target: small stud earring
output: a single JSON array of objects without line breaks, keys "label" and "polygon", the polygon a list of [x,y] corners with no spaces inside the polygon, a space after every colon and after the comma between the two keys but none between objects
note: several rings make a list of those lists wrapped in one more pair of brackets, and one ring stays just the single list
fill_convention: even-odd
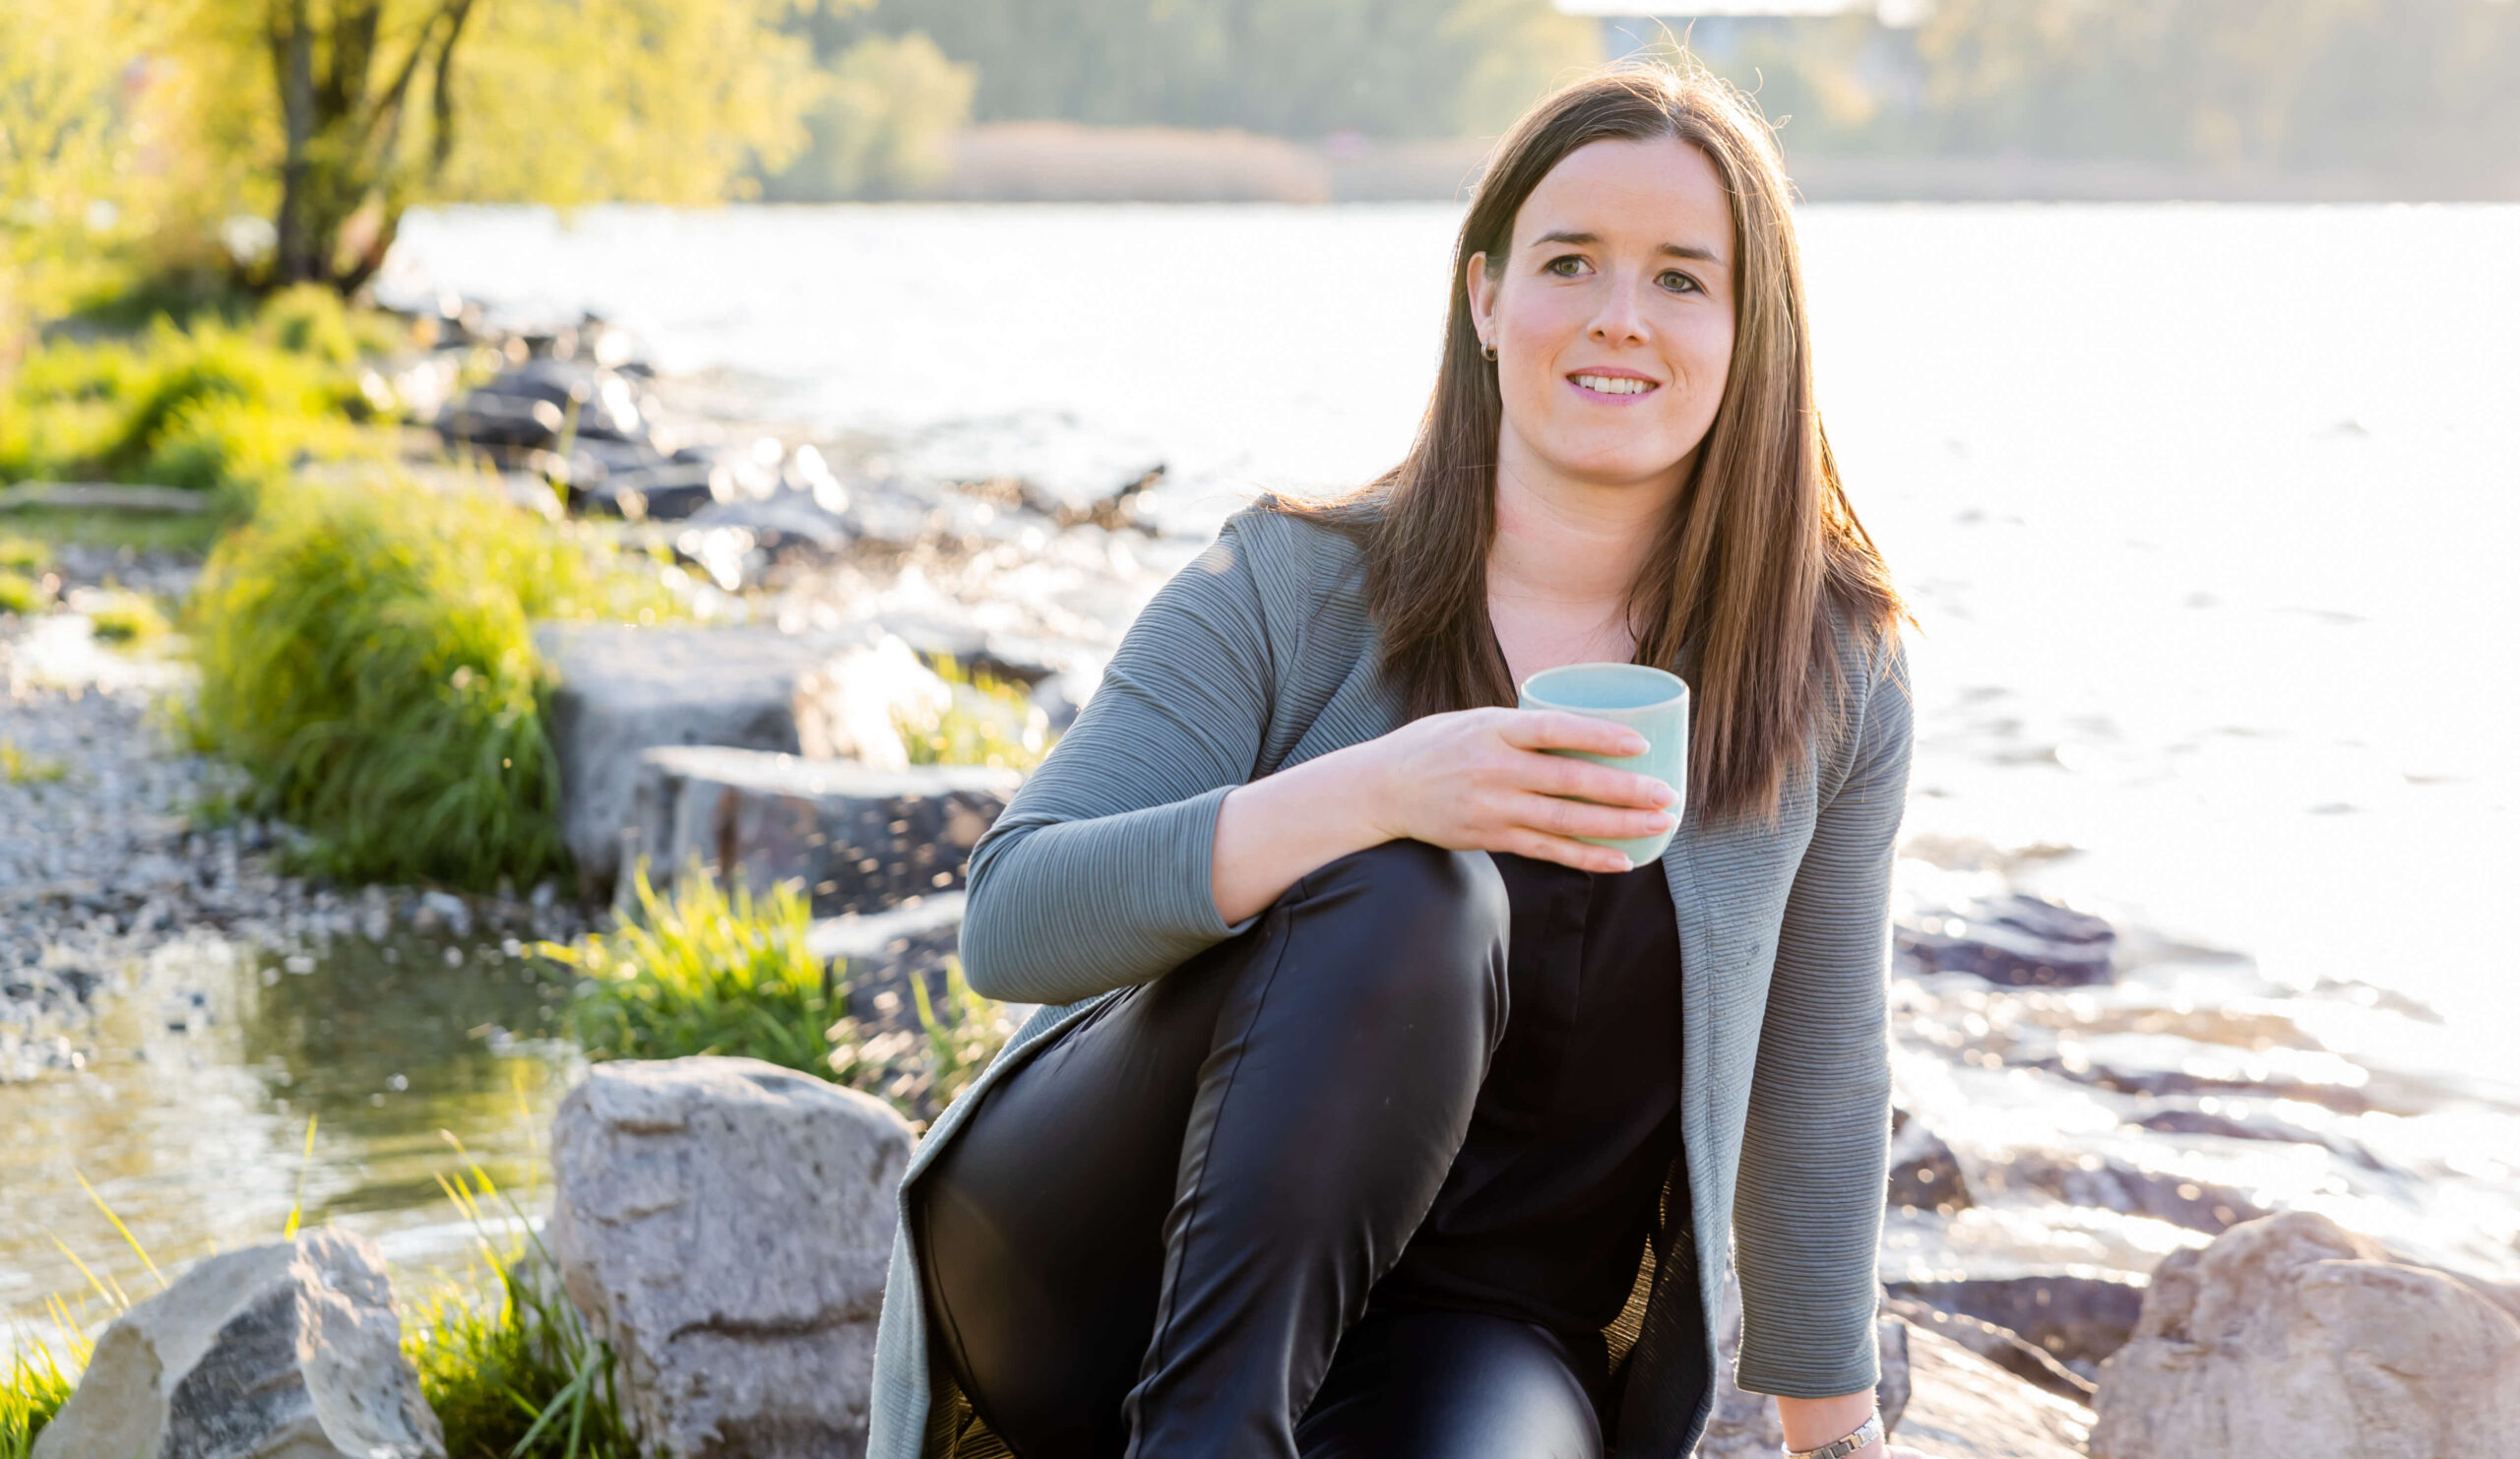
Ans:
[{"label": "small stud earring", "polygon": [[1495,361],[1497,357],[1496,349],[1492,343],[1482,342],[1481,350],[1484,359],[1491,362]]}]

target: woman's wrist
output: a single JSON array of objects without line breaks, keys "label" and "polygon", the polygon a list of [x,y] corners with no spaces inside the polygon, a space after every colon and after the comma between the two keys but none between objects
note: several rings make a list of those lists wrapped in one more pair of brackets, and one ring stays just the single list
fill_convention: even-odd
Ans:
[{"label": "woman's wrist", "polygon": [[1264,910],[1303,875],[1339,857],[1393,839],[1380,825],[1381,791],[1366,742],[1338,750],[1234,789],[1221,803],[1212,859],[1212,893],[1221,918],[1229,925]]},{"label": "woman's wrist", "polygon": [[[1876,1396],[1871,1389],[1835,1397],[1810,1399],[1776,1396],[1785,1445],[1791,1450],[1816,1449],[1855,1431],[1876,1409]],[[1882,1449],[1878,1443],[1858,1452],[1855,1459],[1870,1459]]]}]

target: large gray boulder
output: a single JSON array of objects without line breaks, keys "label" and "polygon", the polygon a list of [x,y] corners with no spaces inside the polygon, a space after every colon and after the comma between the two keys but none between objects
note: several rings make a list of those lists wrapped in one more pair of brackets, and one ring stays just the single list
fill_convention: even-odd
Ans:
[{"label": "large gray boulder", "polygon": [[2099,1459],[2224,1459],[2268,1454],[2333,1454],[2364,1459],[2435,1459],[2501,1451],[2520,1428],[2520,1291],[2408,1261],[2313,1213],[2289,1212],[2237,1225],[2201,1249],[2176,1251],[2156,1268],[2133,1338],[2102,1365],[2092,1454]]},{"label": "large gray boulder", "polygon": [[826,640],[754,628],[645,627],[602,623],[542,623],[534,630],[537,649],[554,675],[548,722],[559,768],[562,837],[576,862],[583,891],[609,891],[618,873],[622,830],[629,822],[641,752],[656,745],[718,744],[792,753],[799,749],[795,700],[800,682],[831,657],[835,646]]},{"label": "large gray boulder", "polygon": [[972,849],[1022,784],[1017,771],[976,766],[915,766],[882,771],[853,760],[823,760],[720,746],[653,748],[641,756],[631,829],[622,841],[625,867],[644,859],[662,888],[696,865],[725,885],[741,880],[759,894],[784,879],[803,886],[817,915],[872,911],[961,887]]},{"label": "large gray boulder", "polygon": [[441,1427],[421,1399],[416,1375],[403,1355],[390,1281],[374,1243],[349,1232],[325,1227],[284,1241],[213,1256],[192,1267],[166,1291],[127,1310],[100,1337],[76,1391],[32,1446],[38,1459],[445,1459]]},{"label": "large gray boulder", "polygon": [[911,1128],[880,1101],[758,1060],[722,1057],[599,1064],[563,1102],[553,1127],[554,1205],[546,1233],[569,1297],[619,1355],[627,1415],[644,1443],[678,1459],[850,1459],[863,1454],[876,1325],[895,1227],[895,1191],[912,1150]]}]

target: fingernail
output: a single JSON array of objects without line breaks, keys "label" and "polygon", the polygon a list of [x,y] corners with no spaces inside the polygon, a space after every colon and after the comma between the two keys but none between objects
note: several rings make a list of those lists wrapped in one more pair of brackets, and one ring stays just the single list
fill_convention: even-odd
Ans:
[{"label": "fingernail", "polygon": [[1635,733],[1628,733],[1621,741],[1621,754],[1642,754],[1650,747],[1648,741]]}]

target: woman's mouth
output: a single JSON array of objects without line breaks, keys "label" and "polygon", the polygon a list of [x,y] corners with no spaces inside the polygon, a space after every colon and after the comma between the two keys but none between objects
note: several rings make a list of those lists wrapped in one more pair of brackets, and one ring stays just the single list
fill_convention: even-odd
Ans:
[{"label": "woman's mouth", "polygon": [[1581,391],[1604,397],[1630,398],[1643,395],[1659,388],[1658,382],[1634,376],[1603,374],[1590,372],[1577,372],[1565,377]]}]

